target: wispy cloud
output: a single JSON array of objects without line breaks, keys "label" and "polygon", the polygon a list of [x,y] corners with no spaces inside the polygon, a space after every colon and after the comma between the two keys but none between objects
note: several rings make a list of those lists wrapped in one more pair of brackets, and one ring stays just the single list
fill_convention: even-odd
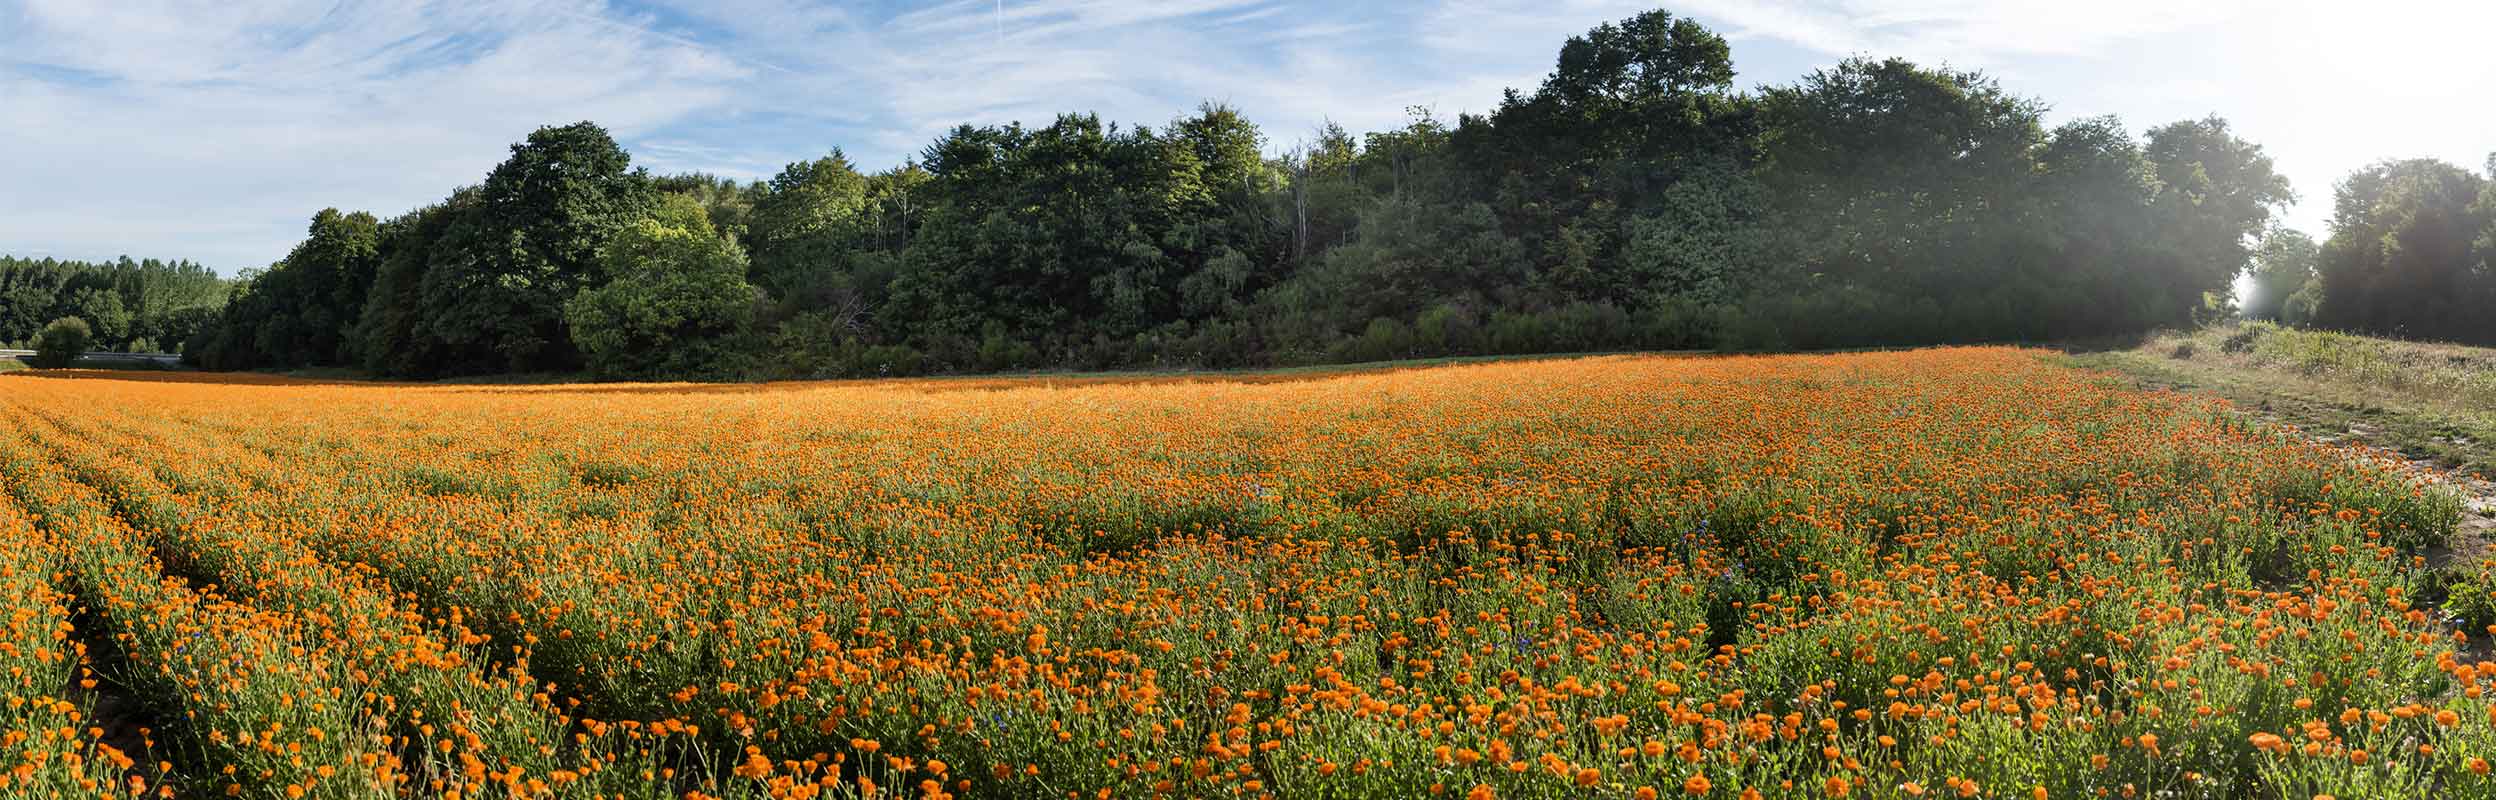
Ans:
[{"label": "wispy cloud", "polygon": [[2496,4],[2442,0],[2198,0],[2099,0],[2080,4],[2061,0],[1688,0],[1678,5],[1722,29],[1736,44],[1737,61],[1766,47],[1787,47],[1809,55],[1777,78],[1852,55],[1892,56],[1985,69],[2016,92],[2044,98],[2060,117],[2117,113],[2138,127],[2213,113],[2230,118],[2239,134],[2263,145],[2302,195],[2286,221],[2320,235],[2335,181],[2372,159],[2429,155],[2473,167],[2496,143],[2496,105],[2485,102],[2485,88],[2496,84],[2496,61],[2483,57],[2485,32],[2496,28]]},{"label": "wispy cloud", "polygon": [[1824,54],[1843,56],[1866,54],[2003,69],[2035,56],[2081,56],[2120,53],[2124,44],[2146,37],[2221,24],[2267,5],[2253,0],[2203,0],[2181,3],[2166,0],[2102,0],[2086,3],[2049,0],[1693,0],[1681,6],[1726,26],[1732,40],[1775,38]]},{"label": "wispy cloud", "polygon": [[[630,135],[721,102],[756,70],[716,49],[650,32],[640,19],[593,2],[444,3],[398,0],[344,4],[325,2],[156,3],[31,0],[1,13],[0,46],[19,66],[0,68],[0,149],[21,155],[0,172],[0,250],[30,245],[91,258],[124,253],[199,258],[227,271],[261,265],[283,253],[312,211],[332,204],[396,213],[431,201],[484,174],[509,142],[538,124],[593,117]],[[74,70],[86,79],[62,80],[42,70]]]},{"label": "wispy cloud", "polygon": [[[1279,143],[1303,137],[1328,117],[1361,128],[1395,124],[1408,104],[1479,110],[1495,102],[1501,85],[1529,80],[1548,65],[1552,44],[1511,35],[1502,50],[1417,32],[1442,13],[1436,5],[1348,6],[1304,0],[964,0],[892,10],[794,0],[281,0],[185,1],[0,0],[0,149],[35,156],[0,166],[0,186],[17,187],[0,194],[0,250],[47,250],[101,258],[124,252],[198,257],[231,271],[282,256],[312,211],[330,204],[397,214],[481,177],[511,142],[537,125],[593,118],[616,132],[646,165],[755,177],[840,146],[869,167],[899,163],[954,124],[1044,123],[1065,111],[1097,111],[1115,122],[1160,124],[1208,98],[1246,107]],[[1549,23],[1561,35],[1628,6],[1616,3],[1570,9],[1587,19]]]},{"label": "wispy cloud", "polygon": [[[611,128],[647,166],[753,178],[839,146],[869,168],[898,164],[954,124],[1045,123],[1062,111],[1095,111],[1116,122],[1159,124],[1208,99],[1242,106],[1280,150],[1330,118],[1360,131],[1400,124],[1407,106],[1432,106],[1443,116],[1492,108],[1505,86],[1531,87],[1568,35],[1654,7],[1639,0],[1397,0],[1369,4],[1306,0],[961,0],[904,6],[807,0],[0,0],[0,153],[0,251],[189,256],[232,271],[282,256],[314,209],[332,205],[392,214],[435,200],[482,175],[533,126],[591,118]],[[2310,199],[2370,140],[2446,153],[2469,133],[2422,139],[2417,128],[2487,130],[2485,104],[2428,90],[2435,80],[2394,76],[2370,91],[2319,69],[2366,75],[2366,60],[2399,65],[2430,51],[2454,54],[2445,85],[2488,86],[2483,60],[2437,36],[2487,27],[2440,19],[2424,7],[2364,35],[2333,36],[2348,23],[2325,1],[2171,3],[2154,0],[1688,0],[1671,5],[1733,38],[1746,83],[1781,81],[1849,54],[1895,55],[1987,69],[2076,113],[2121,112],[2141,123],[2217,111],[2236,117],[2294,168]],[[2313,85],[2365,96],[2408,93],[2462,122],[2367,133],[2293,112]],[[2359,21],[2400,18],[2376,4]]]}]

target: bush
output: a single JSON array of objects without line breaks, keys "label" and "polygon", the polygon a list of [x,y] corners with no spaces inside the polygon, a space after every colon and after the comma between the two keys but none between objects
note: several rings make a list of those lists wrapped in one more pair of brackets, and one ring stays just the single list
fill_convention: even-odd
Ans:
[{"label": "bush", "polygon": [[1631,316],[1619,307],[1608,303],[1575,302],[1558,308],[1546,314],[1550,321],[1545,328],[1550,338],[1537,349],[1543,352],[1590,352],[1619,349],[1634,346],[1637,338]]},{"label": "bush", "polygon": [[35,341],[36,354],[32,360],[32,365],[38,368],[51,369],[67,368],[92,348],[94,333],[85,321],[76,317],[64,317],[47,324],[39,333]]},{"label": "bush", "polygon": [[821,378],[847,375],[861,359],[866,346],[859,338],[856,326],[837,316],[814,313],[803,313],[780,323],[769,342],[773,369],[766,377],[789,378]]},{"label": "bush", "polygon": [[1410,328],[1395,318],[1373,318],[1361,335],[1339,343],[1330,351],[1330,360],[1341,362],[1371,362],[1403,359],[1412,357],[1415,339]]},{"label": "bush", "polygon": [[976,357],[977,368],[984,372],[999,372],[1036,366],[1040,361],[1040,354],[1037,348],[1030,344],[1013,338],[1002,324],[992,322],[986,327]]},{"label": "bush", "polygon": [[1174,323],[1162,332],[1139,335],[1138,350],[1157,367],[1227,368],[1265,365],[1269,359],[1251,327],[1219,319],[1210,319],[1198,324]]},{"label": "bush", "polygon": [[571,336],[595,372],[606,376],[681,376],[723,373],[728,357],[737,351],[735,339],[752,322],[756,291],[745,281],[746,257],[734,242],[716,235],[696,207],[685,214],[691,220],[675,227],[655,218],[642,220],[622,231],[598,252],[601,265],[612,280],[607,284],[581,292],[565,305]]},{"label": "bush", "polygon": [[894,377],[918,375],[924,371],[925,358],[918,350],[902,345],[880,345],[866,348],[854,370],[850,374],[857,376]]},{"label": "bush", "polygon": [[1921,346],[1948,341],[1985,341],[2005,338],[1998,327],[1999,304],[1983,301],[1961,302],[1946,310],[1938,300],[1855,286],[1831,286],[1783,296],[1753,296],[1725,329],[1726,347],[1750,351],[1818,350],[1867,347]]},{"label": "bush", "polygon": [[770,367],[753,370],[758,378],[808,378],[898,377],[925,374],[937,366],[927,353],[901,344],[870,344],[850,321],[833,315],[804,313],[782,322],[767,340]]},{"label": "bush", "polygon": [[1470,309],[1456,305],[1443,303],[1424,312],[1417,318],[1414,327],[1416,346],[1430,355],[1440,356],[1473,354],[1482,347],[1479,319]]},{"label": "bush", "polygon": [[1688,350],[1709,349],[1719,346],[1730,313],[1724,308],[1709,306],[1688,298],[1672,298],[1645,310],[1641,316],[1642,339],[1637,347],[1667,350]]},{"label": "bush", "polygon": [[2268,323],[2255,322],[2242,324],[2227,334],[2220,343],[2222,352],[2230,354],[2242,354],[2251,352],[2262,337],[2276,328]]}]

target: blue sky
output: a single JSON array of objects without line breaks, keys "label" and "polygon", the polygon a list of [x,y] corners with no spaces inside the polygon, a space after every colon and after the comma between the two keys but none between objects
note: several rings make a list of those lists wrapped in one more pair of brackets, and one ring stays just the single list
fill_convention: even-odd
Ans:
[{"label": "blue sky", "polygon": [[[534,126],[590,119],[610,127],[645,166],[755,178],[839,146],[870,169],[899,164],[955,123],[1045,122],[1060,111],[1094,110],[1113,120],[1159,125],[1208,98],[1241,106],[1281,150],[1330,118],[1358,131],[1395,125],[1414,104],[1448,117],[1493,106],[1503,86],[1532,87],[1568,35],[1657,5],[1605,0],[1401,0],[1361,3],[1314,0],[1039,0],[837,3],[790,0],[223,0],[0,0],[0,251],[67,258],[188,257],[229,273],[281,258],[315,211],[328,205],[397,215],[477,180]],[[2496,3],[2174,0],[1700,0],[1661,6],[1698,19],[1731,38],[1743,87],[1785,82],[1855,53],[1981,68],[2052,106],[2052,120],[2115,113],[2136,129],[2217,112],[2270,151],[2304,198],[2287,222],[2321,235],[2334,180],[2374,159],[2432,155],[2477,168],[2496,146],[2496,59],[2485,58]]]}]

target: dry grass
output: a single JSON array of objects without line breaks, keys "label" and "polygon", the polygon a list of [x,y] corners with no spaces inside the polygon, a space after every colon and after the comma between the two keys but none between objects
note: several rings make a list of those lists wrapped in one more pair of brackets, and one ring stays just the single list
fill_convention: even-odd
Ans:
[{"label": "dry grass", "polygon": [[2083,365],[2121,370],[2152,385],[2194,390],[2226,397],[2240,407],[2296,426],[2321,439],[2366,444],[2482,477],[2496,475],[2496,349],[2382,339],[2250,323],[2156,336],[2137,349],[2079,356]]}]

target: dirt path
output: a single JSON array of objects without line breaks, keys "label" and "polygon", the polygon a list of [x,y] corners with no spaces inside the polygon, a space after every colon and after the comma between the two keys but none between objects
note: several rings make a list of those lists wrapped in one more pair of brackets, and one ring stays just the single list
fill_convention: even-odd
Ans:
[{"label": "dirt path", "polygon": [[2496,546],[2496,483],[2475,475],[2446,468],[2433,461],[2401,452],[2389,446],[2370,425],[2354,424],[2334,434],[2310,430],[2290,420],[2257,411],[2253,413],[2268,421],[2299,432],[2321,444],[2362,446],[2382,453],[2407,474],[2455,491],[2463,501],[2462,517],[2449,544],[2427,552],[2430,568],[2439,569],[2459,559],[2488,555],[2490,546]]}]

